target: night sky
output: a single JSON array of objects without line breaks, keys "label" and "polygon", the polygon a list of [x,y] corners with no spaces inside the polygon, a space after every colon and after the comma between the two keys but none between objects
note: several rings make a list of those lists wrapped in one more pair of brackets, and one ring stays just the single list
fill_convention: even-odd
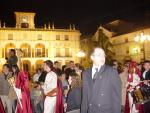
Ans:
[{"label": "night sky", "polygon": [[3,23],[4,20],[6,22],[6,26],[15,26],[15,21],[14,12],[17,11],[29,12],[33,12],[37,13],[36,17],[35,18],[36,27],[42,27],[44,23],[53,22],[55,23],[56,28],[68,28],[70,23],[76,25],[83,35],[94,33],[99,25],[104,24],[113,20],[118,19],[123,19],[131,21],[136,22],[140,21],[140,18],[144,18],[146,13],[146,12],[150,13],[150,0],[0,0],[0,19]]}]

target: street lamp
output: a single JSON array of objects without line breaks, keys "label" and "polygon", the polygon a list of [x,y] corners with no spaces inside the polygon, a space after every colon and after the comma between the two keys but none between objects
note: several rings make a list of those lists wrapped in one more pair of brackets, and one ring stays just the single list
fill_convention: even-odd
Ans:
[{"label": "street lamp", "polygon": [[146,41],[150,41],[150,35],[144,35],[143,31],[142,33],[139,34],[141,35],[137,35],[134,39],[137,43],[138,42],[142,43],[143,47],[143,58],[145,62],[145,57],[146,59],[145,54],[145,43]]},{"label": "street lamp", "polygon": [[78,55],[76,56],[80,58],[80,62],[82,65],[82,58],[85,57],[85,54],[83,50],[82,50],[78,51],[79,52],[75,55]]}]

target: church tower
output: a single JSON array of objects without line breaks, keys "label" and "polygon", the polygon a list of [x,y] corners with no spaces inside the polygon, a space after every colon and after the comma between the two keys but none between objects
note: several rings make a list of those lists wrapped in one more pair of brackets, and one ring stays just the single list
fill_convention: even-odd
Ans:
[{"label": "church tower", "polygon": [[27,28],[34,29],[35,27],[34,20],[34,16],[35,18],[36,13],[31,13],[19,12],[15,12],[16,20],[16,28]]}]

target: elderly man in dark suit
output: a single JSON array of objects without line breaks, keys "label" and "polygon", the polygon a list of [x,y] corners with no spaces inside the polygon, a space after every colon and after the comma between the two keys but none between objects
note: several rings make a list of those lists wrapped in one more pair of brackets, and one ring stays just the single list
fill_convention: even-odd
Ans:
[{"label": "elderly man in dark suit", "polygon": [[82,98],[81,113],[121,113],[121,84],[120,79],[116,70],[109,66],[105,65],[105,53],[103,49],[99,48],[95,48],[93,51],[92,55],[91,53],[91,58],[93,62],[93,66],[85,71],[83,74],[83,87]]}]

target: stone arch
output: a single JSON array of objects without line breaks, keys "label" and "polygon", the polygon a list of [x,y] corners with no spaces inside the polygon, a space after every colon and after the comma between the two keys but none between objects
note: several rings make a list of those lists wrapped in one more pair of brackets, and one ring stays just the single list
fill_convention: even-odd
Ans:
[{"label": "stone arch", "polygon": [[37,60],[35,64],[35,69],[40,68],[42,68],[42,66],[44,62],[43,60]]},{"label": "stone arch", "polygon": [[8,57],[9,55],[9,50],[11,49],[15,49],[16,47],[14,43],[9,43],[5,45],[5,57]]}]

